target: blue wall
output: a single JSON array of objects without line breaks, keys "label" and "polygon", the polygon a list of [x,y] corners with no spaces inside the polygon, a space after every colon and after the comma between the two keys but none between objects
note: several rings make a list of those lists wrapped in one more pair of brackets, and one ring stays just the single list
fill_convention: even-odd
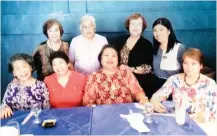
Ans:
[{"label": "blue wall", "polygon": [[12,77],[7,70],[7,64],[9,57],[18,52],[23,52],[31,54],[36,46],[47,38],[42,33],[42,26],[45,21],[51,18],[56,18],[62,23],[65,32],[63,36],[63,39],[70,42],[73,37],[80,34],[79,27],[79,21],[82,16],[87,13],[92,15],[96,18],[97,28],[97,33],[105,35],[111,44],[117,36],[126,33],[126,31],[123,24],[126,18],[134,12],[138,12],[144,15],[148,23],[148,27],[144,33],[145,37],[152,41],[152,31],[151,27],[153,22],[160,17],[167,17],[172,23],[178,39],[188,47],[196,47],[202,50],[206,57],[206,63],[210,66],[214,68],[216,67],[216,2],[214,1],[207,2],[203,1],[195,2],[197,1],[183,1],[179,2],[171,1],[162,1],[158,2],[140,1],[135,2],[129,1],[111,1],[113,2],[105,1],[83,1],[79,2],[74,1],[50,2],[49,1],[43,2],[36,2],[14,1],[10,2],[6,1],[1,2],[1,17],[2,21],[1,26],[1,48],[2,52],[1,57],[1,89],[3,93]]}]

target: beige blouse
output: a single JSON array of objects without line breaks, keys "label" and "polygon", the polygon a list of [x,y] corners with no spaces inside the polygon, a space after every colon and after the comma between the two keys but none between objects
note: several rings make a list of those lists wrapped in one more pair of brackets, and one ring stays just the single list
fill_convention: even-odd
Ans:
[{"label": "beige blouse", "polygon": [[[54,73],[54,72],[51,65],[49,61],[49,58],[52,52],[53,54],[54,50],[49,47],[46,43],[45,41],[43,44],[39,45],[36,49],[33,54],[33,56],[35,63],[36,68],[35,68],[37,71],[37,79],[44,81],[44,77],[45,77],[53,73]],[[62,44],[59,50],[60,51],[62,51],[68,55],[69,49],[69,44],[66,42],[62,41]]]}]

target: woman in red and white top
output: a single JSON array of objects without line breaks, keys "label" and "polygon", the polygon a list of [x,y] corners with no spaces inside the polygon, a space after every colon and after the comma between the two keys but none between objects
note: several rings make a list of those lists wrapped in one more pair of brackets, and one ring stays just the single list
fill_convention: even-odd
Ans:
[{"label": "woman in red and white top", "polygon": [[87,83],[86,82],[85,93],[83,99],[83,104],[88,106],[106,104],[107,104],[129,103],[134,101],[134,99],[144,104],[148,102],[148,99],[145,94],[143,90],[140,86],[137,80],[133,74],[128,66],[123,65],[119,66],[119,62],[120,58],[118,54],[116,49],[112,46],[110,45],[106,45],[102,50],[99,55],[98,59],[102,68],[97,72],[92,73],[94,74],[89,75]]},{"label": "woman in red and white top", "polygon": [[50,95],[50,103],[52,108],[59,108],[72,107],[81,106],[82,104],[83,92],[86,81],[86,80],[85,76],[77,72],[68,70],[70,65],[68,56],[65,53],[60,51],[55,51],[57,52],[52,53],[50,57],[50,62],[55,73],[51,75],[46,77],[44,81],[49,91]]}]

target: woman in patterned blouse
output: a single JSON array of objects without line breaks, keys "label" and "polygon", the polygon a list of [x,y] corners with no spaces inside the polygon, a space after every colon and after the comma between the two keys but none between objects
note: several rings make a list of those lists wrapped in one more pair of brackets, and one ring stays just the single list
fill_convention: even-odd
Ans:
[{"label": "woman in patterned blouse", "polygon": [[110,45],[106,45],[102,50],[99,55],[98,59],[102,68],[97,72],[95,72],[88,77],[88,80],[86,84],[84,97],[83,98],[83,104],[89,106],[94,105],[109,104],[128,103],[133,102],[134,98],[141,103],[145,103],[149,102],[143,90],[140,86],[138,82],[135,77],[131,71],[129,67],[123,65],[119,66],[120,57],[119,56],[115,48]]},{"label": "woman in patterned blouse", "polygon": [[165,112],[165,107],[159,102],[166,100],[171,93],[172,93],[173,100],[177,100],[178,97],[180,93],[188,95],[187,96],[186,98],[187,110],[190,114],[191,112],[191,116],[199,121],[211,120],[216,118],[217,102],[217,86],[215,82],[215,81],[200,73],[200,71],[203,66],[203,59],[204,59],[201,51],[197,49],[193,48],[190,48],[184,52],[182,59],[183,59],[183,64],[182,62],[184,73],[174,75],[168,78],[168,79],[164,85],[155,93],[151,99],[151,101],[154,106],[154,110],[158,112]]},{"label": "woman in patterned blouse", "polygon": [[9,83],[6,91],[4,95],[3,101],[1,107],[1,118],[5,118],[10,117],[13,113],[13,111],[20,110],[25,110],[30,109],[33,105],[37,105],[41,107],[42,108],[50,108],[49,98],[49,94],[46,87],[44,83],[32,77],[32,73],[34,70],[34,65],[33,58],[30,56],[26,54],[19,54],[19,53],[12,56],[8,65],[9,72],[13,74],[16,79],[15,79]]},{"label": "woman in patterned blouse", "polygon": [[[44,23],[43,27],[43,31],[44,35],[48,38],[46,41],[41,43],[35,50],[33,54],[33,56],[36,66],[37,75],[37,79],[43,81],[45,77],[50,75],[54,72],[50,63],[49,60],[50,55],[55,51],[61,51],[67,54],[68,56],[69,50],[69,46],[68,42],[63,41],[61,38],[64,32],[63,28],[59,21],[55,19],[50,19]],[[73,69],[72,65],[70,63],[70,69]]]}]

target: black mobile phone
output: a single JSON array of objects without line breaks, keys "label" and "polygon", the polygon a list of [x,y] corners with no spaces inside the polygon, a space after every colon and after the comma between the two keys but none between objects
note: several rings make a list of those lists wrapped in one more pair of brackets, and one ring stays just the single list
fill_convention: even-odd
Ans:
[{"label": "black mobile phone", "polygon": [[42,122],[42,126],[46,128],[50,127],[54,127],[56,123],[56,120],[54,119],[47,119],[49,120],[45,120]]}]

